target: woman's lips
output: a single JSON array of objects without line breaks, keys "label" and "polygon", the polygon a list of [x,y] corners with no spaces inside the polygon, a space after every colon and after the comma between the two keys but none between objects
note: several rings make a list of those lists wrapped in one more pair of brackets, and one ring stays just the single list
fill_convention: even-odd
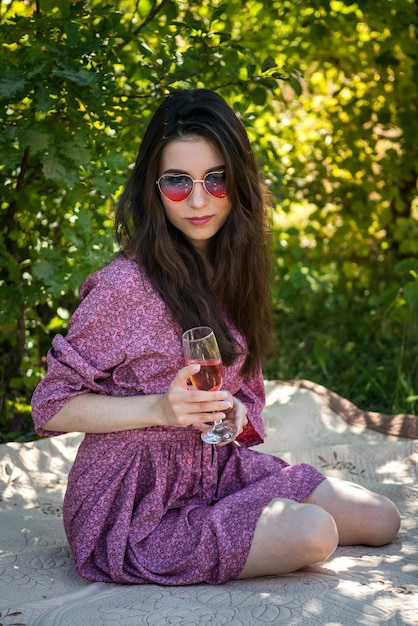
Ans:
[{"label": "woman's lips", "polygon": [[198,226],[205,225],[210,222],[213,216],[201,216],[203,217],[199,217],[187,218],[187,221],[193,225],[194,225]]}]

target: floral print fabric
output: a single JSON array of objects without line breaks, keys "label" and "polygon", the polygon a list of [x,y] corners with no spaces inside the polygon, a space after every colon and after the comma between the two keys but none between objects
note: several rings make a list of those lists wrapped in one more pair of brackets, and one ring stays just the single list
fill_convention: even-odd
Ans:
[{"label": "floral print fabric", "polygon": [[[244,381],[239,372],[243,360],[225,368],[224,387],[247,405],[249,424],[239,438],[240,445],[212,446],[201,441],[199,432],[191,428],[155,427],[104,434],[87,434],[81,444],[69,478],[64,504],[64,524],[79,574],[90,580],[126,583],[192,584],[204,581],[215,584],[237,577],[245,564],[257,521],[264,507],[276,496],[302,502],[324,478],[315,468],[304,464],[290,466],[281,459],[247,449],[263,440],[262,409],[264,405],[264,387],[262,375]],[[43,429],[43,425],[73,396],[88,392],[119,396],[165,393],[178,370],[184,365],[181,343],[182,330],[137,263],[120,256],[103,269],[87,278],[80,290],[80,305],[71,318],[67,336],[56,335],[48,356],[48,372],[32,396],[33,417],[37,433],[45,435],[60,435]],[[232,332],[242,343],[242,339],[231,325]]]}]

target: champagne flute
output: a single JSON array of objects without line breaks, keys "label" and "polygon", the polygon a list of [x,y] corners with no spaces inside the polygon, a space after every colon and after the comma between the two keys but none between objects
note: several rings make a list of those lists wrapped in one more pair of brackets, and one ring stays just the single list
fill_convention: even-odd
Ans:
[{"label": "champagne flute", "polygon": [[[196,364],[200,364],[200,371],[190,377],[192,383],[194,387],[201,390],[216,391],[221,388],[223,380],[223,365],[216,338],[212,329],[206,326],[200,326],[184,331],[182,338],[182,342],[185,359],[187,365]],[[237,436],[237,428],[232,424],[224,424],[222,420],[214,421],[212,428],[209,431],[202,433],[201,437],[204,442],[212,444],[231,441]]]}]

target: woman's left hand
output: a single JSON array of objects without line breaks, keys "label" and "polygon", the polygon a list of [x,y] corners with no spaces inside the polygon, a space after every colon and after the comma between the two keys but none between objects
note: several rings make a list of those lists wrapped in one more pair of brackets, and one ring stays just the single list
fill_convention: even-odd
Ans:
[{"label": "woman's left hand", "polygon": [[[238,430],[237,437],[240,435],[244,428],[248,424],[247,411],[246,406],[229,392],[228,391],[228,399],[232,404],[232,408],[225,411],[226,416],[224,421],[230,421],[234,423]],[[214,424],[207,424],[197,423],[192,425],[201,432],[207,432]],[[227,445],[232,442],[227,442],[216,445],[222,446]]]}]

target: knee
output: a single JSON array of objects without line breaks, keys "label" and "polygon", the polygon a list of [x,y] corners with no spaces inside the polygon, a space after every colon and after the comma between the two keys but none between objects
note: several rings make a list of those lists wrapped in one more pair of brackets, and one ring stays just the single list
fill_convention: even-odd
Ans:
[{"label": "knee", "polygon": [[309,562],[311,564],[318,562],[324,561],[331,556],[337,547],[339,542],[339,536],[337,526],[334,519],[329,513],[319,506],[312,504],[305,504],[302,510],[305,518],[303,528],[303,540],[308,554],[310,555]]},{"label": "knee", "polygon": [[380,495],[377,510],[374,515],[375,523],[374,521],[373,536],[370,542],[371,545],[378,546],[385,545],[392,542],[396,537],[400,527],[401,520],[399,512],[393,502],[383,496]]}]

